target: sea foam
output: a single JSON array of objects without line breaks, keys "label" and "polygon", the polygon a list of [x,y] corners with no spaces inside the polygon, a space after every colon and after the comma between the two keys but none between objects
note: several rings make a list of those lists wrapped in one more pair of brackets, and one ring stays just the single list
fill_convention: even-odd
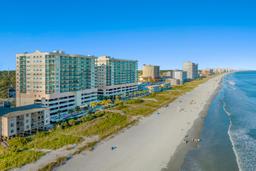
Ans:
[{"label": "sea foam", "polygon": [[225,113],[229,116],[229,125],[228,132],[229,138],[231,142],[233,151],[235,155],[237,164],[239,169],[239,171],[243,171],[240,165],[240,161],[238,153],[235,147],[235,144],[233,139],[231,135],[231,130],[232,124],[231,117],[230,119],[231,114],[226,108],[226,104],[227,103],[223,102],[223,109]]}]

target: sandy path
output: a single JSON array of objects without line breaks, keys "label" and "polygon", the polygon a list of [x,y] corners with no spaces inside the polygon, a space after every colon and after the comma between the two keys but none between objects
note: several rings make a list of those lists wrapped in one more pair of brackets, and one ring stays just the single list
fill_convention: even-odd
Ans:
[{"label": "sandy path", "polygon": [[[84,152],[81,154],[75,156],[65,164],[56,169],[62,171],[71,171],[69,170],[82,171],[157,171],[164,167],[166,167],[171,157],[174,153],[176,149],[186,135],[188,130],[190,129],[194,122],[207,104],[208,101],[218,87],[222,76],[218,76],[199,86],[192,91],[178,98],[167,107],[160,109],[150,116],[142,119],[139,124],[128,129],[108,140],[104,141],[97,145],[94,151],[90,152]],[[112,145],[117,145],[117,149],[111,150]],[[157,112],[161,112],[158,116]]]}]

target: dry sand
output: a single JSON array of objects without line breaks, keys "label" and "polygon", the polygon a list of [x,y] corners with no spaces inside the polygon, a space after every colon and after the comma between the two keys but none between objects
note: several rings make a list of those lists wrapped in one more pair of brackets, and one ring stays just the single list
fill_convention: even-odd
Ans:
[{"label": "dry sand", "polygon": [[[79,171],[158,171],[167,166],[171,157],[173,156],[178,146],[180,145],[195,121],[200,117],[200,113],[204,111],[209,101],[219,86],[222,76],[218,76],[199,86],[192,91],[180,97],[166,107],[161,108],[150,116],[142,119],[139,124],[128,129],[110,139],[104,141],[98,144],[94,150],[90,152],[87,151],[75,156],[64,164],[55,170],[68,171],[72,170]],[[111,146],[117,146],[117,148],[112,151]]]}]

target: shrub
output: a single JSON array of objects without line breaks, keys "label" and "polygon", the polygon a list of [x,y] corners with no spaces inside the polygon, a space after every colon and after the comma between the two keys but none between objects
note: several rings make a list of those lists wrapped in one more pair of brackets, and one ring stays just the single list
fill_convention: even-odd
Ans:
[{"label": "shrub", "polygon": [[136,104],[143,103],[145,101],[142,99],[131,99],[126,102],[128,104]]},{"label": "shrub", "polygon": [[72,119],[71,119],[69,120],[68,121],[68,125],[73,126],[76,124],[76,120]]}]

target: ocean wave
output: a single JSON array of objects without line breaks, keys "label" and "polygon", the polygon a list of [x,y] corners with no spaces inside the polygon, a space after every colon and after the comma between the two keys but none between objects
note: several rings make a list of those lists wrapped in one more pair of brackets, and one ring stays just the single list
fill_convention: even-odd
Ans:
[{"label": "ocean wave", "polygon": [[228,130],[229,139],[230,139],[232,145],[232,149],[235,155],[236,160],[239,170],[239,171],[243,171],[240,165],[240,159],[237,151],[235,147],[235,143],[231,135],[231,130],[232,124],[231,119],[229,120],[230,122]]},{"label": "ocean wave", "polygon": [[230,119],[231,114],[228,110],[227,112],[226,105],[226,104],[227,103],[223,102],[223,109],[225,113],[229,116],[229,125],[228,132],[229,138],[231,142],[232,146],[232,149],[235,155],[236,160],[239,170],[239,171],[243,171],[240,165],[240,159],[237,151],[235,147],[235,143],[231,135],[231,130],[232,124],[231,117]]},{"label": "ocean wave", "polygon": [[237,84],[233,81],[228,81],[229,84],[233,86]]},{"label": "ocean wave", "polygon": [[231,114],[226,108],[226,104],[227,103],[223,102],[223,109],[225,113],[229,116],[231,116]]},{"label": "ocean wave", "polygon": [[250,137],[247,133],[248,133],[248,129],[242,128],[234,130],[230,129],[230,137],[232,138],[236,153],[238,157],[239,165],[238,164],[240,171],[244,170],[245,171],[254,171],[256,167],[255,162],[255,151],[254,149],[256,148],[255,144],[256,144],[254,139]]}]

